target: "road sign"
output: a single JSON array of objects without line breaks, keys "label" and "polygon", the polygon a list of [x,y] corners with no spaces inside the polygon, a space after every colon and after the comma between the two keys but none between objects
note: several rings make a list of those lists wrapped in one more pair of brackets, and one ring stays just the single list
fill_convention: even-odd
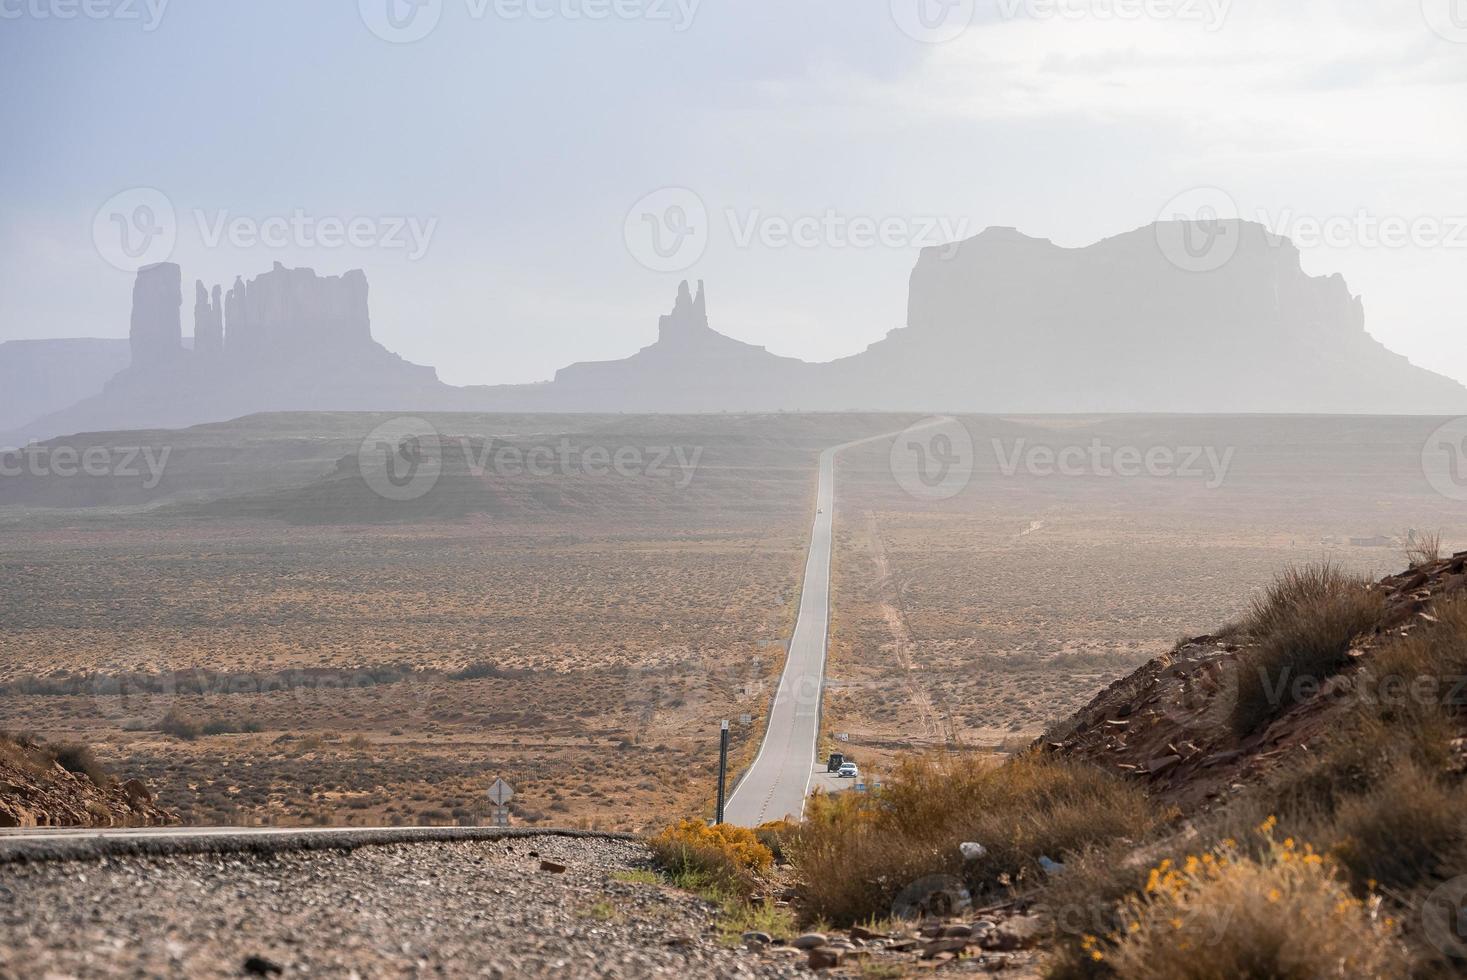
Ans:
[{"label": "road sign", "polygon": [[740,723],[747,726],[751,724],[753,719],[751,714],[745,713],[740,716]]},{"label": "road sign", "polygon": [[504,807],[512,798],[514,794],[512,788],[500,777],[490,786],[487,794],[490,801],[498,807]]},{"label": "road sign", "polygon": [[836,741],[843,742],[849,742],[849,733],[836,733],[834,737]]}]

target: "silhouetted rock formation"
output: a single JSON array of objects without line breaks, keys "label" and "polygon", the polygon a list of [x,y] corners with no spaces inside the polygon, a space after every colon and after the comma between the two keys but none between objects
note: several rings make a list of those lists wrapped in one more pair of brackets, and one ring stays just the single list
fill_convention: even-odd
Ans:
[{"label": "silhouetted rock formation", "polygon": [[133,364],[147,366],[176,364],[183,351],[181,320],[182,293],[180,267],[172,263],[160,263],[144,267],[138,271],[133,288],[130,338]]},{"label": "silhouetted rock formation", "polygon": [[215,285],[211,297],[201,280],[196,282],[196,299],[194,317],[194,352],[201,358],[217,358],[222,356],[224,348],[224,325],[220,286]]},{"label": "silhouetted rock formation", "polygon": [[362,270],[353,270],[339,277],[319,277],[311,269],[288,269],[277,262],[271,271],[245,283],[237,279],[225,304],[229,310],[228,333],[231,356],[254,361],[273,359],[288,351],[293,358],[324,360],[339,356],[342,351],[362,349],[374,345],[370,329],[367,280]]},{"label": "silhouetted rock formation", "polygon": [[[704,285],[681,284],[671,313],[659,319],[657,341],[624,360],[572,363],[543,384],[455,388],[385,350],[371,338],[366,276],[358,270],[331,278],[279,265],[248,283],[238,278],[225,297],[196,286],[196,351],[188,352],[179,340],[180,273],[171,263],[143,269],[134,290],[132,364],[96,398],[40,421],[28,435],[39,438],[91,429],[185,425],[265,411],[750,412],[779,410],[1020,413],[1274,413],[1467,414],[1467,388],[1393,354],[1366,332],[1364,306],[1339,276],[1308,277],[1293,244],[1250,222],[1225,223],[1152,226],[1073,250],[997,227],[961,243],[924,250],[910,279],[908,323],[859,354],[821,365],[801,362],[722,335],[710,327]],[[1235,250],[1215,271],[1189,271],[1170,261],[1161,243],[1191,230],[1226,235]]]},{"label": "silhouetted rock formation", "polygon": [[177,265],[164,264],[141,269],[134,290],[131,345],[134,353],[132,365],[112,379],[100,394],[39,420],[22,436],[40,438],[83,431],[184,426],[270,411],[440,410],[461,406],[462,392],[439,382],[433,369],[410,364],[371,339],[365,274],[358,270],[336,277],[319,277],[311,269],[288,269],[277,263],[273,270],[247,282],[238,279],[226,297],[217,286],[210,295],[201,282],[196,284],[194,350],[187,349],[180,336],[181,276]]},{"label": "silhouetted rock formation", "polygon": [[1253,222],[1226,222],[1220,232],[1235,237],[1236,252],[1216,271],[1190,272],[1172,263],[1158,243],[1181,235],[1167,227],[1152,226],[1073,250],[997,227],[955,246],[925,249],[910,279],[908,324],[859,355],[832,363],[817,387],[837,404],[871,408],[1005,412],[1283,413],[1456,414],[1467,410],[1467,387],[1413,365],[1366,334],[1364,308],[1339,275],[1317,278],[1304,274],[1296,246]]},{"label": "silhouetted rock formation", "polygon": [[709,326],[704,286],[700,281],[695,299],[686,280],[680,286],[672,313],[660,318],[658,341],[625,360],[577,363],[557,371],[553,384],[515,388],[515,404],[532,402],[545,411],[708,412],[797,403],[802,392],[799,383],[813,368],[805,362],[772,354],[762,347],[738,341],[716,332]]},{"label": "silhouetted rock formation", "polygon": [[706,309],[704,281],[699,280],[696,300],[691,294],[688,281],[683,281],[680,285],[673,311],[659,319],[659,343],[688,346],[707,340],[706,333],[711,332]]}]

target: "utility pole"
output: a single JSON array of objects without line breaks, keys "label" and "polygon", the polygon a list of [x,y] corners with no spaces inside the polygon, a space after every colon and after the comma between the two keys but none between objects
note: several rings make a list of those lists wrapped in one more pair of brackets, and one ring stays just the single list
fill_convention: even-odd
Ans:
[{"label": "utility pole", "polygon": [[720,754],[718,779],[717,803],[715,824],[723,824],[725,815],[726,785],[728,754],[730,738],[729,721],[724,719],[721,723],[720,738]]}]

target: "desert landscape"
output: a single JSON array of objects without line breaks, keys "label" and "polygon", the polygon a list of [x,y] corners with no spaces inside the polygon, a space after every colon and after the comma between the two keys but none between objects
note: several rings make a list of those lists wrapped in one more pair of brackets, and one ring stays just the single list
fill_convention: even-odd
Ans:
[{"label": "desert landscape", "polygon": [[[752,757],[777,682],[798,596],[817,451],[854,437],[901,430],[911,416],[771,416],[599,418],[433,416],[436,429],[513,445],[685,446],[702,452],[692,474],[585,475],[573,465],[552,474],[449,472],[420,500],[380,501],[351,465],[340,465],[381,416],[262,417],[190,430],[92,438],[170,448],[169,467],[152,491],[129,479],[31,478],[7,483],[0,561],[0,702],[9,730],[91,745],[113,769],[146,779],[162,804],[202,824],[475,824],[485,819],[484,788],[497,777],[514,785],[516,823],[646,831],[669,813],[711,813],[719,720],[732,720],[734,767]],[[1239,614],[1252,592],[1288,563],[1326,557],[1367,572],[1398,566],[1409,528],[1463,534],[1453,509],[1412,466],[1432,425],[1422,420],[1037,418],[965,417],[975,445],[971,481],[949,501],[914,498],[895,477],[889,438],[853,448],[839,458],[830,661],[822,744],[854,755],[874,777],[896,755],[939,747],[998,757],[1025,746],[1107,684],[1186,637]],[[992,442],[1018,445],[1214,446],[1232,449],[1226,475],[1127,478],[1003,473]],[[1369,466],[1354,452],[1363,428],[1380,449]],[[252,465],[217,465],[239,451]]]}]

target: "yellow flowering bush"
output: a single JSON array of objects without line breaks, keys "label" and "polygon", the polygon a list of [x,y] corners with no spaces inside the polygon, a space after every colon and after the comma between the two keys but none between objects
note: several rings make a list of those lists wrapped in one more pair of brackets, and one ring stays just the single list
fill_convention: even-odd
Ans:
[{"label": "yellow flowering bush", "polygon": [[1334,861],[1291,839],[1275,840],[1276,820],[1271,817],[1258,828],[1263,845],[1257,857],[1245,856],[1231,839],[1203,854],[1189,855],[1179,864],[1168,859],[1151,869],[1143,891],[1122,902],[1116,933],[1083,937],[1084,953],[1117,975],[1138,980],[1226,980],[1248,976],[1372,978],[1401,976],[1405,965],[1394,921],[1381,917],[1379,896],[1360,899],[1351,893]]},{"label": "yellow flowering bush", "polygon": [[773,852],[760,841],[753,830],[726,824],[711,826],[698,819],[685,819],[660,831],[649,842],[658,864],[676,880],[685,885],[711,885],[743,891],[750,887],[753,873],[767,871],[773,863]]}]

